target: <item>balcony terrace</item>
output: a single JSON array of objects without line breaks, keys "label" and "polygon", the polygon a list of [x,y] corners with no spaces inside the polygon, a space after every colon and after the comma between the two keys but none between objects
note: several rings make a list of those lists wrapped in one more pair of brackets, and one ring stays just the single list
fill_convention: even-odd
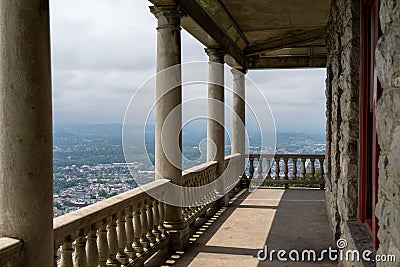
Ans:
[{"label": "balcony terrace", "polygon": [[[314,188],[296,188],[290,189],[261,187],[250,194],[247,188],[249,177],[254,176],[254,160],[257,160],[257,175],[263,176],[269,184],[297,185],[302,184],[320,184],[323,188],[323,181],[315,177],[314,158],[321,159],[320,169],[323,173],[324,155],[274,155],[274,164],[262,166],[258,161],[272,162],[272,155],[251,154],[249,158],[249,173],[245,176],[240,175],[239,168],[234,168],[225,183],[226,197],[230,199],[227,206],[221,206],[214,190],[201,192],[208,200],[204,205],[193,205],[182,210],[183,221],[188,228],[190,238],[188,247],[183,251],[165,251],[169,246],[171,232],[163,224],[165,217],[165,204],[161,202],[165,189],[166,180],[159,180],[59,217],[54,220],[54,266],[76,267],[81,266],[156,266],[164,265],[189,266],[203,266],[213,264],[213,266],[264,266],[257,258],[258,251],[268,245],[269,249],[301,250],[312,249],[318,252],[325,248],[332,247],[332,238],[326,214],[324,192]],[[216,161],[189,169],[183,173],[184,186],[199,186],[208,184],[216,179]],[[23,250],[21,241],[2,237],[0,244],[0,264],[17,262]],[[240,167],[241,156],[237,154],[226,157],[225,164],[231,163]],[[333,262],[321,262],[316,265],[331,266]],[[306,171],[306,163],[310,163],[310,172]],[[296,266],[306,266],[310,263],[300,263]],[[275,170],[275,175],[271,176],[271,169]],[[299,161],[301,168],[296,167]]]},{"label": "balcony terrace", "polygon": [[[284,1],[262,0],[152,0],[150,10],[157,19],[157,55],[155,85],[155,149],[154,156],[156,179],[151,183],[59,217],[53,220],[53,133],[49,0],[14,0],[0,3],[0,267],[44,267],[53,266],[72,267],[165,265],[188,266],[308,266],[312,263],[272,262],[258,262],[257,253],[265,244],[271,249],[326,249],[332,246],[333,238],[347,241],[346,251],[366,251],[377,256],[391,256],[391,261],[339,261],[339,265],[355,267],[372,266],[398,267],[400,256],[400,158],[400,79],[399,75],[400,11],[399,1],[385,0],[288,0]],[[247,90],[245,77],[248,70],[270,68],[327,68],[326,91],[326,155],[249,155],[248,172],[244,174],[246,153],[246,98]],[[207,141],[207,163],[185,171],[182,167],[182,92],[181,31],[182,27],[203,45],[208,56]],[[232,155],[225,159],[225,64],[232,68]],[[250,194],[245,189],[257,187],[264,178],[267,185],[279,185],[283,188],[260,188]],[[299,185],[315,185],[324,190],[305,188],[290,188]],[[336,262],[318,262],[314,265],[331,266]],[[165,200],[172,196],[179,202],[170,203]],[[170,187],[180,188],[171,194]]]}]

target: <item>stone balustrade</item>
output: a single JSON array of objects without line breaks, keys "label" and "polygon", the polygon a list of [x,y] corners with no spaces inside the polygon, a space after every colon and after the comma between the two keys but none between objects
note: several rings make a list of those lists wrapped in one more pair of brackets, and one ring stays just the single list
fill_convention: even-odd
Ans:
[{"label": "stone balustrade", "polygon": [[[10,266],[14,266],[13,263],[16,263],[20,257],[21,256],[23,243],[21,240],[5,237],[0,237],[0,266],[3,267]],[[12,265],[7,265],[10,264]]]},{"label": "stone balustrade", "polygon": [[[218,199],[220,194],[226,195],[240,182],[240,178],[239,174],[244,170],[240,170],[240,161],[243,157],[239,154],[233,154],[225,157],[224,165],[226,170],[223,174],[224,179],[219,179],[216,182],[217,176],[217,161],[211,161],[191,168],[183,172],[183,187],[194,187],[193,192],[184,194],[185,203],[192,203],[190,206],[183,209],[183,218],[186,223],[190,224],[205,213],[214,206],[214,202]],[[221,192],[218,192],[218,187],[222,187]]]},{"label": "stone balustrade", "polygon": [[[137,188],[64,215],[54,219],[54,266],[71,267],[86,266],[90,267],[99,266],[140,266],[152,255],[160,249],[168,245],[169,235],[164,227],[165,211],[165,204],[157,200],[163,199],[165,187],[169,180],[158,180]],[[214,207],[219,195],[215,187],[217,175],[218,162],[212,161],[192,168],[183,172],[183,187],[193,187],[194,191],[183,195],[187,203],[193,203],[183,210],[183,217],[185,225],[190,225]],[[240,174],[239,168],[242,157],[239,153],[225,158],[224,166],[229,166],[222,182],[224,194],[228,194],[239,182]]]},{"label": "stone balustrade", "polygon": [[[321,189],[324,189],[325,184],[324,175],[324,165],[325,155],[321,154],[250,154],[246,156],[249,158],[248,179],[252,179],[254,177],[260,179],[264,179],[264,184],[274,184],[272,185],[283,184],[287,189],[291,183],[293,185],[300,184],[319,185]],[[316,170],[316,161],[318,164],[318,170]]]},{"label": "stone balustrade", "polygon": [[164,215],[164,204],[156,199],[162,199],[164,192],[164,185],[170,181],[164,180],[159,180],[102,201],[64,215],[54,219],[54,246],[55,259],[54,266],[72,267],[85,266],[91,267],[98,266],[130,266],[141,265],[153,254],[161,248],[166,246],[168,241],[168,234],[163,227]]}]

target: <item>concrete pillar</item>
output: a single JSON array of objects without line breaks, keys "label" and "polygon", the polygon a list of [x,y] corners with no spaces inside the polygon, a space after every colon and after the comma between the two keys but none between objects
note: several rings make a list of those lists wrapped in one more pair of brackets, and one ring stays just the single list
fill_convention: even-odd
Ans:
[{"label": "concrete pillar", "polygon": [[[246,160],[245,155],[245,140],[246,136],[245,131],[245,70],[232,68],[231,70],[233,77],[233,102],[232,109],[233,107],[232,124],[232,154],[239,153],[242,155],[240,162],[241,166],[240,170],[244,170],[241,178],[243,181],[247,179],[245,172],[244,173]],[[235,192],[239,191],[241,182],[235,187]]]},{"label": "concrete pillar", "polygon": [[[181,151],[182,141],[180,132],[182,124],[182,107],[180,106],[182,101],[181,78],[181,50],[180,19],[183,15],[176,6],[170,6],[154,6],[150,7],[151,12],[155,15],[158,21],[157,34],[157,64],[156,87],[156,118],[155,159],[155,164],[156,178],[162,178],[169,179],[175,184],[182,185],[182,158]],[[188,228],[183,224],[182,211],[182,207],[166,205],[165,216],[165,226],[171,234],[171,244],[170,249],[182,249],[188,242]],[[175,68],[167,69],[173,66]]]},{"label": "concrete pillar", "polygon": [[[223,174],[225,167],[224,161],[225,155],[225,136],[224,121],[225,117],[224,110],[224,58],[225,52],[219,48],[207,48],[205,51],[209,57],[208,90],[208,115],[207,136],[208,140],[207,145],[207,161],[218,161],[217,170],[217,177]],[[224,184],[219,182],[217,190],[220,194],[224,194]],[[222,179],[219,180],[222,182]]]},{"label": "concrete pillar", "polygon": [[207,143],[207,161],[218,161],[218,174],[221,174],[224,170],[224,164],[219,164],[224,162],[224,110],[224,55],[224,51],[217,49],[205,49],[209,57],[208,90],[208,114],[207,137],[209,141]]},{"label": "concrete pillar", "polygon": [[23,240],[24,244],[21,262],[18,266],[53,266],[53,209],[52,126],[52,109],[51,86],[50,53],[49,2],[41,0],[16,0],[12,1],[0,0],[0,213],[0,236],[7,236]]},{"label": "concrete pillar", "polygon": [[232,154],[239,153],[244,155],[245,151],[245,136],[246,138],[245,131],[245,74],[240,70],[236,69],[232,69],[231,71],[233,75],[233,112],[235,113],[232,117]]}]

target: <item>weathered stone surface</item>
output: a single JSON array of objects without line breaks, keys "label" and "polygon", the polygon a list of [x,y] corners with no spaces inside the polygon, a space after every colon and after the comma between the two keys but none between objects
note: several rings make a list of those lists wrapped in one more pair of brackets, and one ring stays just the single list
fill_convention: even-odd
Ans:
[{"label": "weathered stone surface", "polygon": [[[359,69],[360,49],[359,34],[360,30],[359,19],[359,1],[351,0],[332,1],[330,17],[328,24],[328,73],[326,94],[328,98],[327,112],[330,116],[327,121],[330,136],[327,140],[327,149],[329,146],[330,164],[330,181],[326,193],[328,212],[333,230],[336,238],[342,237],[352,242],[351,232],[347,225],[349,221],[355,220],[357,213],[358,181],[358,154],[359,126]],[[342,266],[352,265],[343,262]]]},{"label": "weathered stone surface", "polygon": [[379,14],[381,27],[382,31],[386,34],[390,29],[391,28],[393,23],[399,23],[400,17],[400,1],[398,0],[388,0],[384,1],[381,1],[380,12]]},{"label": "weathered stone surface", "polygon": [[387,26],[388,28],[385,34],[380,38],[378,42],[378,46],[376,52],[376,59],[378,76],[382,86],[383,90],[387,90],[394,87],[398,89],[400,88],[400,84],[396,81],[400,78],[400,55],[399,51],[400,37],[400,23],[391,23],[392,27]]},{"label": "weathered stone surface", "polygon": [[[350,0],[337,0],[332,2],[331,11],[328,26],[329,35],[327,39],[328,51],[328,75],[326,83],[327,107],[327,135],[327,154],[331,157],[329,161],[329,181],[326,193],[328,212],[334,232],[349,241],[350,246],[355,247],[359,241],[354,239],[356,234],[348,227],[357,214],[358,181],[359,99],[359,60],[360,50],[359,33],[360,1]],[[378,254],[389,254],[398,255],[400,250],[400,118],[400,55],[399,51],[400,37],[400,0],[382,0],[380,8],[380,17],[383,34],[379,39],[376,52],[377,72],[383,91],[376,108],[376,127],[381,153],[379,160],[378,199],[376,213],[380,228],[378,235],[380,242]],[[344,266],[364,266],[366,264],[340,263]],[[381,263],[377,266],[398,266],[391,263]]]},{"label": "weathered stone surface", "polygon": [[382,0],[380,8],[380,21],[383,33],[378,42],[378,46],[376,52],[377,72],[383,91],[382,95],[378,102],[376,113],[377,129],[378,141],[381,149],[381,153],[379,158],[378,201],[375,213],[379,221],[379,225],[378,238],[380,242],[379,248],[377,254],[385,255],[389,254],[397,256],[397,263],[383,262],[377,263],[377,266],[397,266],[400,259],[400,166],[400,73],[400,55],[399,51],[400,43],[400,1],[396,0]]}]

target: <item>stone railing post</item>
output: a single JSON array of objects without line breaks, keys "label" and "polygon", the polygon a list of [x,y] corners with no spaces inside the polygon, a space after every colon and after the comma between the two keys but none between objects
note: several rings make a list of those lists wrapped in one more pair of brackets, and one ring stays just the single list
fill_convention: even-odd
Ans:
[{"label": "stone railing post", "polygon": [[315,180],[315,160],[314,158],[310,158],[310,164],[311,162],[310,171],[310,180],[314,180],[313,181]]},{"label": "stone railing post", "polygon": [[276,156],[275,157],[275,179],[278,179],[279,181],[280,177],[280,157]]},{"label": "stone railing post", "polygon": [[125,219],[126,221],[126,228],[127,242],[125,248],[125,253],[131,258],[135,258],[136,254],[134,249],[133,248],[134,235],[133,220],[133,209],[134,208],[130,207]]},{"label": "stone railing post", "polygon": [[297,158],[293,157],[292,159],[293,165],[292,175],[293,175],[292,179],[295,180],[297,180]]},{"label": "stone railing post", "polygon": [[319,158],[318,161],[319,159],[320,169],[320,175],[319,179],[320,183],[320,188],[322,191],[325,187],[324,168],[324,158]]},{"label": "stone railing post", "polygon": [[301,175],[302,173],[302,178],[305,179],[306,179],[306,167],[305,162],[306,164],[306,158],[302,157],[301,160],[302,166]]},{"label": "stone railing post", "polygon": [[97,243],[99,254],[99,263],[100,267],[104,267],[106,266],[109,255],[109,250],[107,236],[107,219],[103,219],[100,227],[98,231],[98,236]]},{"label": "stone railing post", "polygon": [[73,251],[72,244],[72,236],[68,235],[70,236],[65,237],[64,240],[61,251],[61,267],[73,267],[73,260],[72,255]]},{"label": "stone railing post", "polygon": [[[283,158],[284,162],[284,180],[288,181],[288,162],[289,158],[287,157],[285,157]],[[285,189],[288,189],[289,188],[289,184],[287,183],[285,183]]]},{"label": "stone railing post", "polygon": [[263,158],[261,154],[260,155],[258,159],[258,164],[257,168],[258,172],[258,178],[261,179],[262,177],[263,170],[263,166],[262,161],[263,163]]},{"label": "stone railing post", "polygon": [[125,211],[121,211],[123,212],[120,212],[119,217],[117,221],[117,228],[118,248],[118,252],[117,257],[118,261],[125,265],[129,263],[129,259],[127,254],[126,254],[125,250],[127,243],[127,237],[126,220],[126,216]]},{"label": "stone railing post", "polygon": [[74,265],[76,267],[87,267],[87,263],[86,250],[85,252],[86,246],[86,240],[85,235],[83,230],[81,230],[77,238],[76,237],[75,246]]},{"label": "stone railing post", "polygon": [[141,208],[139,203],[136,208],[133,216],[134,236],[133,247],[136,252],[136,253],[141,254],[143,251],[143,247],[140,241],[141,236],[142,236],[141,217]]},{"label": "stone railing post", "polygon": [[88,267],[97,267],[99,263],[99,258],[97,242],[97,236],[96,225],[91,225],[90,228],[89,234],[87,235],[86,252],[87,259],[88,263]]}]

